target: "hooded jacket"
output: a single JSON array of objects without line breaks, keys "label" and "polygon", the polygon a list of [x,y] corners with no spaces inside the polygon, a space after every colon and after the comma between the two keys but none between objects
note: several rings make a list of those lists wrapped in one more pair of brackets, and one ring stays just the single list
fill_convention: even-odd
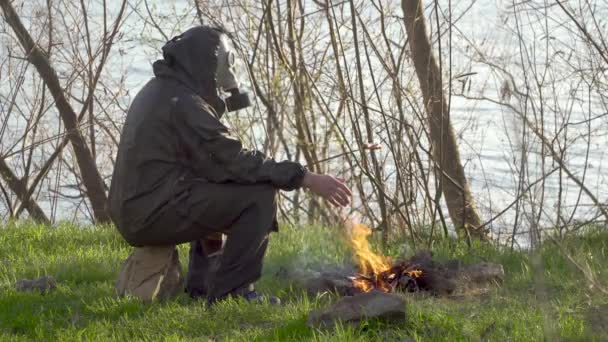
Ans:
[{"label": "hooded jacket", "polygon": [[299,163],[287,161],[278,162],[258,151],[245,150],[238,139],[232,137],[228,129],[219,120],[224,108],[215,88],[216,53],[221,32],[210,27],[200,26],[189,30],[168,42],[163,48],[163,60],[156,61],[153,66],[155,77],[150,80],[135,97],[128,112],[120,140],[109,196],[109,207],[111,216],[122,235],[129,236],[142,232],[169,206],[172,199],[178,197],[187,190],[180,183],[181,179],[202,178],[215,183],[233,182],[243,184],[266,182],[279,189],[288,190],[299,188],[306,171]]}]

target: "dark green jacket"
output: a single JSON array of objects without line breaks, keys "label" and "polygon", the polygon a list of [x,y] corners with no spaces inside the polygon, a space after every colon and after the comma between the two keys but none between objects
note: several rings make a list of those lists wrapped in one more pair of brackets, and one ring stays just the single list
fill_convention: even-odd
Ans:
[{"label": "dark green jacket", "polygon": [[154,76],[135,97],[128,112],[120,140],[109,196],[109,206],[112,219],[122,233],[131,236],[139,232],[144,233],[147,225],[151,224],[169,203],[171,199],[179,196],[184,189],[177,185],[180,179],[193,178],[203,178],[216,183],[231,182],[245,184],[268,182],[278,189],[289,190],[300,187],[305,171],[300,164],[288,161],[278,162],[260,152],[243,149],[239,140],[230,136],[229,130],[221,123],[217,114],[199,95],[203,90],[205,79],[214,74],[208,69],[216,64],[213,60],[215,40],[206,36],[208,30],[188,30],[185,35],[173,40],[163,47],[164,59],[154,63]]}]

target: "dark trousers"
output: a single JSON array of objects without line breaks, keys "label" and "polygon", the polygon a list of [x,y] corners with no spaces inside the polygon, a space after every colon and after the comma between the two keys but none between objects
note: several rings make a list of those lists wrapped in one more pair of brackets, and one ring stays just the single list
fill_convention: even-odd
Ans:
[{"label": "dark trousers", "polygon": [[[276,229],[276,190],[269,184],[244,185],[231,183],[222,184],[210,183],[204,180],[195,179],[180,182],[177,196],[156,216],[153,222],[145,229],[137,240],[140,245],[175,244],[191,242],[189,273],[187,280],[187,289],[191,291],[195,289],[213,299],[224,297],[232,291],[255,282],[261,275],[263,260],[267,246],[270,231]],[[223,250],[219,259],[219,266],[216,271],[210,266],[208,257],[213,251],[213,242],[207,243],[221,232],[227,236]]]},{"label": "dark trousers", "polygon": [[222,234],[219,233],[210,235],[198,240],[190,242],[188,271],[186,279],[186,292],[195,298],[203,297],[207,296],[208,291],[211,285],[210,280],[210,276],[217,271],[219,267],[221,255],[223,251],[223,245]]}]

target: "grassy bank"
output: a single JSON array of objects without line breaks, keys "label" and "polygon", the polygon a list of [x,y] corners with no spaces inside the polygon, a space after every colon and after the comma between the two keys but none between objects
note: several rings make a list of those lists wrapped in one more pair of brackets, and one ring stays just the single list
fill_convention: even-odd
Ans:
[{"label": "grassy bank", "polygon": [[[435,245],[435,252],[438,259],[457,257],[467,262],[486,260],[503,264],[507,275],[504,285],[486,295],[456,299],[436,298],[428,296],[410,296],[407,305],[407,320],[401,323],[369,321],[356,326],[339,326],[334,330],[321,331],[310,329],[305,324],[307,313],[312,309],[325,306],[335,299],[330,296],[310,298],[286,281],[274,276],[280,267],[305,267],[318,268],[325,264],[341,264],[349,260],[348,252],[335,230],[312,227],[301,229],[284,228],[281,233],[273,235],[260,289],[279,295],[286,304],[280,307],[253,305],[237,301],[228,301],[209,309],[183,295],[172,301],[145,305],[135,300],[113,298],[113,286],[121,261],[127,257],[130,247],[109,227],[82,228],[70,226],[48,227],[29,224],[18,224],[0,228],[0,340],[227,340],[322,340],[344,341],[361,340],[402,341],[409,337],[417,341],[436,340],[462,341],[474,340],[511,341],[548,340],[608,340],[608,300],[588,287],[585,278],[566,261],[553,244],[547,244],[536,258],[524,253],[498,250],[494,248],[476,246],[469,250],[466,246],[447,243]],[[585,260],[603,283],[608,285],[608,233],[590,232],[582,237],[568,239],[564,245],[578,261]],[[15,292],[13,285],[18,279],[39,277],[49,274],[58,280],[58,289],[47,295]],[[396,243],[391,250],[391,254],[414,251],[412,247]],[[187,247],[180,246],[181,265],[187,265]]]}]

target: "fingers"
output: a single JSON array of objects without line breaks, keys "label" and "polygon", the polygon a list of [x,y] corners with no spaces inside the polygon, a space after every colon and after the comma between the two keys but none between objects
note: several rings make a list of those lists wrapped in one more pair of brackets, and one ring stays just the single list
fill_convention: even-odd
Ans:
[{"label": "fingers", "polygon": [[339,207],[340,205],[333,197],[329,196],[325,198],[325,199],[335,207]]},{"label": "fingers", "polygon": [[352,197],[352,193],[349,187],[343,182],[338,184],[339,189],[346,194],[349,198]]},{"label": "fingers", "polygon": [[332,205],[336,207],[344,207],[348,205],[352,196],[352,192],[346,184],[344,179],[327,175],[323,175],[319,182],[317,183],[312,182],[309,188],[316,194],[321,196]]},{"label": "fingers", "polygon": [[337,201],[338,202],[339,202],[341,206],[345,206],[349,204],[350,200],[350,196],[339,187],[337,188],[336,188],[333,194]]},{"label": "fingers", "polygon": [[340,182],[337,182],[338,185],[344,193],[345,192],[350,198],[352,195],[352,193],[349,187],[347,186],[346,181],[345,179],[337,177],[334,177],[335,179],[339,181]]},{"label": "fingers", "polygon": [[323,197],[324,197],[326,201],[327,201],[335,207],[342,207],[347,205],[349,201],[348,202],[348,198],[345,195],[340,193],[337,189],[338,188],[334,188],[325,193]]},{"label": "fingers", "polygon": [[336,187],[335,192],[339,198],[339,202],[344,206],[348,205],[350,202],[350,198],[352,197],[352,193],[348,186],[341,179],[337,178],[340,182],[336,182]]}]

